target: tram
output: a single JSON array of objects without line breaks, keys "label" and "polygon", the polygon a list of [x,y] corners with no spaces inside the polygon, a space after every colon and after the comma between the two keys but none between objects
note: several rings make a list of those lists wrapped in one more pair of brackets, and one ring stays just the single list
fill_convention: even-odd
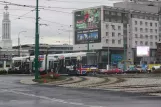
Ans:
[{"label": "tram", "polygon": [[[54,54],[42,55],[39,56],[39,71],[42,72],[46,70],[50,71],[53,70],[53,71],[58,73],[65,74],[74,75],[72,74],[81,75],[85,75],[89,73],[94,72],[98,70],[97,61],[97,56],[95,52],[78,52],[76,53],[70,53]],[[20,68],[24,68],[32,71],[33,73],[34,71],[34,61],[35,57],[33,56],[28,56],[24,57],[16,57],[12,58],[12,63],[15,68],[19,70]]]}]

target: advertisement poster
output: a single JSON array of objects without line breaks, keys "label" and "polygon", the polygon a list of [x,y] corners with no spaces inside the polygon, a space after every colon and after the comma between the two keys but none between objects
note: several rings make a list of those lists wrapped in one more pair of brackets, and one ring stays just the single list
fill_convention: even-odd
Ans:
[{"label": "advertisement poster", "polygon": [[75,18],[75,44],[84,44],[88,42],[91,43],[96,43],[101,42],[101,9],[99,8],[95,8],[97,9],[88,9],[80,11],[75,12],[74,16]]},{"label": "advertisement poster", "polygon": [[137,46],[137,56],[140,57],[148,57],[149,56],[150,48],[147,46]]},{"label": "advertisement poster", "polygon": [[112,54],[111,57],[112,64],[117,64],[123,60],[123,56],[119,54]]}]

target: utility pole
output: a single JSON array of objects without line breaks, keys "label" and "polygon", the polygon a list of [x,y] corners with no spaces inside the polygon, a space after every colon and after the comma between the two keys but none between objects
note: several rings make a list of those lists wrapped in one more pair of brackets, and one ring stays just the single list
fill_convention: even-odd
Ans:
[{"label": "utility pole", "polygon": [[36,23],[35,28],[36,26],[35,33],[35,79],[38,79],[39,77],[39,8],[38,10],[39,4],[39,0],[36,0]]},{"label": "utility pole", "polygon": [[89,36],[88,34],[87,46],[87,52],[89,52]]},{"label": "utility pole", "polygon": [[126,62],[125,64],[126,60],[126,46],[125,37],[123,35],[123,41],[124,53],[124,72],[126,69]]}]

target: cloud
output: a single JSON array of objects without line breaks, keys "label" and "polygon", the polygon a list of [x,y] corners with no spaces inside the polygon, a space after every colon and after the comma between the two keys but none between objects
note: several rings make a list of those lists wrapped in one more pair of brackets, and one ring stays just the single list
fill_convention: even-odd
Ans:
[{"label": "cloud", "polygon": [[[67,30],[72,29],[69,27],[72,23],[72,13],[73,9],[61,9],[64,8],[84,8],[102,5],[112,5],[113,2],[111,0],[110,2],[102,0],[92,0],[92,2],[98,2],[100,3],[84,3],[90,1],[91,2],[91,0],[61,0],[64,1],[69,1],[67,2],[58,2],[43,0],[38,0],[41,2],[39,3],[41,6],[45,6],[58,7],[56,8],[49,8],[49,10],[40,9],[40,23],[42,24],[46,24],[49,26],[40,26],[40,38],[44,38],[39,40],[41,41],[40,42],[52,44],[56,44],[57,42],[54,41],[60,41],[60,43],[69,43],[69,32],[63,30]],[[17,43],[17,36],[20,31],[27,31],[27,32],[22,34],[21,37],[21,44],[27,44],[34,43],[35,29],[35,11],[30,11],[34,8],[28,8],[16,6],[9,5],[10,18],[11,22],[11,31],[13,43],[13,45],[16,45]],[[32,0],[6,0],[9,2],[21,4],[30,5],[35,5],[36,3],[36,1]],[[2,20],[3,16],[2,17],[3,13],[4,5],[0,4],[0,11],[1,9],[0,16],[0,20]],[[2,29],[0,25],[0,36],[2,31]],[[71,44],[72,42],[72,33],[70,34],[71,38]],[[18,20],[19,16],[24,16],[19,18]],[[73,1],[78,1],[76,2],[71,2]],[[58,30],[58,29],[62,29],[62,30]],[[67,12],[69,13],[64,13]]]}]

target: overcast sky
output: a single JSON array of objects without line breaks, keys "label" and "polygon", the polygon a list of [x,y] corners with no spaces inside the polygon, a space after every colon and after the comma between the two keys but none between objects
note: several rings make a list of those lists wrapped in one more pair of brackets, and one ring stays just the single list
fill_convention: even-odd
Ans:
[{"label": "overcast sky", "polygon": [[[42,25],[41,27],[40,25],[40,43],[57,44],[59,44],[58,41],[60,41],[60,44],[66,43],[69,43],[69,30],[73,30],[68,26],[72,25],[72,11],[75,9],[85,8],[90,7],[102,5],[112,6],[114,2],[119,1],[121,0],[38,0],[40,1],[39,5],[43,6],[47,6],[56,7],[54,8],[44,8],[49,10],[40,9],[40,24],[47,24],[47,26]],[[10,18],[11,22],[11,37],[13,41],[13,45],[17,45],[18,40],[17,42],[18,33],[21,31],[28,31],[25,33],[21,33],[20,36],[21,40],[21,44],[29,44],[34,43],[35,29],[35,18],[34,20],[35,15],[35,11],[31,11],[33,10],[33,8],[21,7],[17,6],[9,5]],[[33,5],[37,4],[34,2],[37,0],[7,0],[5,1],[9,2],[26,5]],[[2,20],[3,16],[2,17],[4,10],[4,6],[1,2],[0,5],[0,11],[1,9],[0,16],[0,20]],[[0,26],[0,35],[2,35],[2,26]],[[72,37],[72,32],[70,33],[71,37],[71,45],[73,40]],[[23,17],[19,17],[22,16],[23,14]]]}]

